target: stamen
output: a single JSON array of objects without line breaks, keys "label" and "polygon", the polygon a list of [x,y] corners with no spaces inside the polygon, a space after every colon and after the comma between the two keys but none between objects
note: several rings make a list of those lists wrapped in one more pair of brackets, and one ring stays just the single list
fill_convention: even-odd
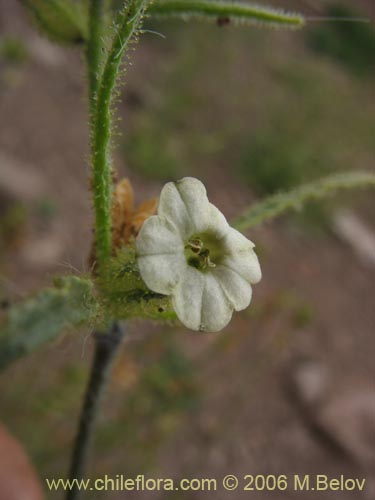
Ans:
[{"label": "stamen", "polygon": [[197,238],[198,239],[195,239],[189,240],[185,248],[189,248],[195,253],[197,253],[201,251],[203,247],[203,244],[201,240]]}]

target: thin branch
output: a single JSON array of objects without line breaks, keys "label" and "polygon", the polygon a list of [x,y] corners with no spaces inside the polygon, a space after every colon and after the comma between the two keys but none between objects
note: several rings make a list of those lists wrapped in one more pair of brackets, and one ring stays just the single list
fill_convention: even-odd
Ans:
[{"label": "thin branch", "polygon": [[369,187],[375,187],[375,174],[370,172],[350,172],[344,173],[336,174],[302,186],[288,192],[274,195],[252,206],[239,216],[233,222],[233,226],[241,231],[261,224],[282,214],[287,211],[292,209],[296,210],[301,209],[306,202],[324,198],[339,190]]},{"label": "thin branch", "polygon": [[160,0],[150,4],[149,13],[154,16],[161,18],[177,18],[185,20],[195,19],[205,21],[215,21],[219,23],[226,24],[230,22],[237,24],[250,24],[271,25],[271,26],[296,28],[304,26],[304,17],[300,14],[287,12],[283,10],[265,6],[255,5],[251,3],[226,0]]},{"label": "thin branch", "polygon": [[[95,339],[96,343],[91,372],[85,396],[74,446],[72,456],[69,477],[70,480],[77,479],[82,479],[85,473],[89,451],[96,419],[99,409],[100,403],[106,387],[106,383],[114,360],[121,345],[124,335],[124,330],[115,322],[108,333],[99,332],[95,334]],[[81,492],[75,483],[73,488],[67,492],[67,500],[76,500],[80,497]]]}]

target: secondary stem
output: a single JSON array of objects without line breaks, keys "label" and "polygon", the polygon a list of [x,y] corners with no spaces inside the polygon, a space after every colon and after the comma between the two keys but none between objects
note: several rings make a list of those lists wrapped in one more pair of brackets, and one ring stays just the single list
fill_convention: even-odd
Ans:
[{"label": "secondary stem", "polygon": [[[124,335],[124,330],[119,327],[118,323],[114,323],[111,329],[108,333],[98,332],[95,335],[96,344],[94,357],[90,376],[81,413],[80,420],[72,455],[69,479],[82,479],[85,473],[86,464],[94,426],[100,403],[113,362],[120,346]],[[81,492],[75,485],[67,494],[67,500],[77,500],[80,496]]]},{"label": "secondary stem", "polygon": [[284,193],[280,193],[268,197],[248,209],[241,215],[235,218],[232,224],[238,230],[243,231],[247,229],[261,224],[278,216],[291,209],[300,210],[304,204],[311,200],[316,200],[323,199],[328,196],[339,190],[371,187],[375,187],[375,174],[372,172],[361,171],[357,172],[349,172],[339,173],[308,183]]},{"label": "secondary stem", "polygon": [[92,163],[93,174],[92,177],[93,201],[95,213],[95,224],[96,254],[100,268],[111,253],[111,224],[110,217],[111,175],[109,163],[106,157],[107,153],[104,147],[99,144],[98,135],[99,123],[104,119],[98,112],[97,106],[99,82],[99,72],[101,53],[101,42],[103,27],[102,23],[103,15],[103,0],[90,0],[89,13],[89,32],[88,43],[86,52],[89,86],[90,129],[91,137]]},{"label": "secondary stem", "polygon": [[100,63],[101,53],[102,36],[103,0],[91,0],[89,8],[89,33],[86,56],[88,69],[89,92],[90,115],[94,120],[96,103],[96,95],[98,83],[98,76]]},{"label": "secondary stem", "polygon": [[111,124],[112,104],[115,92],[115,88],[123,54],[128,47],[130,41],[141,23],[144,9],[149,0],[129,0],[124,10],[120,12],[114,24],[118,27],[113,36],[112,45],[108,53],[100,82],[98,86],[95,112],[95,119],[91,116],[91,122],[93,126],[92,141],[93,182],[94,202],[96,221],[96,254],[99,271],[102,269],[111,253],[111,195],[112,175],[110,155],[111,137]]}]

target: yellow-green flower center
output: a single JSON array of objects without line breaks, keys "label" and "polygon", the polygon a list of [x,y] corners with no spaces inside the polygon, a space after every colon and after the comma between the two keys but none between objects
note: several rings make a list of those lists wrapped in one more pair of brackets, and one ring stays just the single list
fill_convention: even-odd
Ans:
[{"label": "yellow-green flower center", "polygon": [[223,253],[222,246],[216,236],[210,233],[202,233],[204,234],[193,235],[187,242],[185,246],[185,255],[188,265],[200,270],[203,271],[216,267],[221,261]]}]

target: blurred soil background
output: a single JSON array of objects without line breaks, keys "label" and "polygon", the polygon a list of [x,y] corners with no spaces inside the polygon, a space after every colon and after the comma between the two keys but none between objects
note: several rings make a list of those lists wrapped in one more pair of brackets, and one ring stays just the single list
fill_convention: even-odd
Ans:
[{"label": "blurred soil background", "polygon": [[[323,203],[310,204],[303,212],[288,215],[248,234],[256,243],[263,270],[263,281],[255,287],[251,308],[237,315],[221,334],[200,334],[138,321],[129,325],[127,341],[115,367],[98,426],[90,468],[91,476],[148,474],[153,477],[222,477],[227,474],[322,474],[368,478],[365,492],[242,492],[210,494],[215,500],[248,497],[259,499],[335,498],[342,500],[375,498],[375,303],[374,194],[366,191],[348,193]],[[120,176],[128,176],[134,185],[138,202],[158,194],[164,182],[187,174],[204,180],[211,200],[230,218],[264,196],[337,171],[374,169],[375,100],[374,25],[367,23],[312,22],[300,32],[176,22],[164,23],[147,21],[147,28],[165,35],[143,34],[127,69],[127,82],[120,107],[115,163]],[[83,60],[77,51],[58,47],[38,36],[18,1],[0,0],[0,297],[4,306],[51,282],[53,276],[88,270],[87,258],[91,241],[92,219],[89,182],[87,117]],[[9,368],[0,378],[0,419],[26,448],[41,477],[65,477],[94,344],[89,331],[74,332]],[[291,7],[312,16],[375,17],[373,1],[272,2],[277,6]],[[90,498],[207,499],[209,492],[169,493],[90,493]],[[49,498],[62,498],[62,494],[50,493]]]}]

